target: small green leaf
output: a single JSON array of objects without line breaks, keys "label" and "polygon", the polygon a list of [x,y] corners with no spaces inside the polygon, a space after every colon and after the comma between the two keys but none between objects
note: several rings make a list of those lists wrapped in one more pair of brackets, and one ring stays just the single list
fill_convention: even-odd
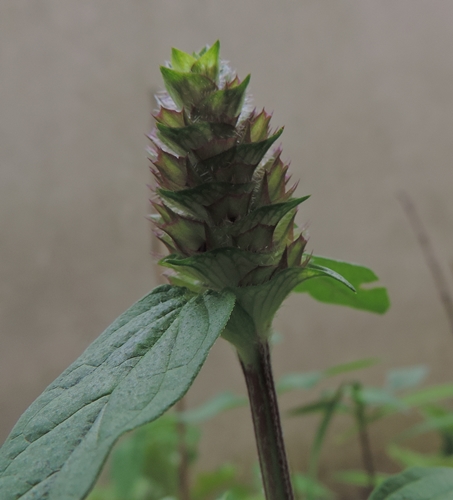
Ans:
[{"label": "small green leaf", "polygon": [[294,473],[291,477],[295,493],[305,498],[307,494],[312,494],[318,500],[327,500],[335,497],[332,491],[331,491],[325,486],[321,483],[306,475],[299,473]]},{"label": "small green leaf", "polygon": [[0,495],[2,500],[79,500],[84,498],[92,486],[112,446],[122,434],[157,418],[185,394],[204,362],[211,346],[224,329],[234,305],[234,298],[231,294],[210,292],[195,296],[186,289],[170,286],[161,286],[140,300],[124,313],[58,378],[45,391],[24,413],[0,450]]},{"label": "small green leaf", "polygon": [[421,406],[426,404],[435,403],[445,399],[453,398],[453,383],[445,383],[447,384],[436,385],[429,387],[421,389],[413,393],[406,395],[400,399],[409,407],[414,407]]},{"label": "small green leaf", "polygon": [[395,396],[390,392],[388,390],[376,387],[363,387],[361,390],[361,398],[364,404],[371,406],[378,407],[387,407],[391,409],[395,409],[398,411],[403,411],[408,409],[408,406],[400,399]]},{"label": "small green leaf", "polygon": [[281,393],[297,389],[309,389],[313,387],[320,381],[324,378],[323,376],[323,372],[317,371],[302,373],[295,373],[284,376],[277,382],[276,387],[278,392]]},{"label": "small green leaf", "polygon": [[433,417],[428,420],[415,425],[411,428],[406,430],[400,434],[399,439],[407,439],[422,434],[434,431],[440,431],[451,430],[453,423],[453,414],[450,413],[446,415],[438,417]]},{"label": "small green leaf", "polygon": [[96,486],[89,495],[88,494],[87,500],[117,500],[117,496],[113,488],[108,486],[109,487],[101,486]]},{"label": "small green leaf", "polygon": [[[362,487],[368,487],[370,482],[369,476],[366,471],[354,470],[347,470],[334,473],[334,479],[339,482],[346,484]],[[376,473],[374,479],[374,485],[377,486],[381,484],[385,480],[389,477],[389,474],[381,473]]]},{"label": "small green leaf", "polygon": [[344,363],[327,368],[324,372],[325,376],[333,376],[350,372],[370,367],[378,363],[379,363],[379,359],[375,358],[366,358],[357,360],[350,362]]},{"label": "small green leaf", "polygon": [[199,407],[194,409],[183,412],[180,417],[184,422],[196,424],[206,421],[225,411],[246,405],[248,400],[244,397],[239,396],[229,392],[224,392],[216,396]]},{"label": "small green leaf", "polygon": [[428,373],[428,368],[424,365],[395,369],[388,372],[387,375],[387,382],[386,384],[387,388],[393,391],[400,391],[414,387],[421,383],[426,377]]},{"label": "small green leaf", "polygon": [[448,500],[453,498],[453,469],[445,467],[426,468],[418,467],[414,467],[403,472],[384,481],[370,496],[368,500]]},{"label": "small green leaf", "polygon": [[[323,412],[330,411],[332,404],[331,399],[323,399],[289,410],[288,413],[289,416],[297,416],[310,414]],[[336,407],[337,411],[346,411],[346,407],[339,403]]]},{"label": "small green leaf", "polygon": [[231,464],[225,464],[213,471],[198,474],[192,491],[191,492],[191,496],[196,500],[204,500],[213,496],[212,495],[228,488],[236,481],[237,469]]},{"label": "small green leaf", "polygon": [[387,449],[387,453],[390,458],[403,467],[431,467],[444,466],[453,467],[453,456],[446,456],[435,454],[422,453],[398,446],[394,443],[391,443]]},{"label": "small green leaf", "polygon": [[[179,461],[174,459],[179,455],[181,437],[180,426],[176,413],[167,413],[154,421],[133,431],[119,441],[112,451],[110,459],[110,466],[107,474],[112,484],[111,490],[115,492],[114,499],[143,500],[160,500],[165,497],[178,495],[178,485]],[[186,425],[184,429],[184,440],[187,459],[191,464],[195,458],[200,435],[200,430],[194,426]],[[93,492],[99,489],[97,485]]]},{"label": "small green leaf", "polygon": [[312,297],[321,302],[347,306],[357,309],[383,314],[388,310],[390,303],[386,289],[382,287],[368,288],[363,288],[362,285],[374,282],[378,280],[377,276],[369,269],[363,266],[359,265],[316,256],[311,257],[312,264],[322,266],[330,269],[342,276],[356,289],[356,294],[352,293],[333,280],[321,278],[304,282],[297,286],[295,291],[301,293],[309,293]]},{"label": "small green leaf", "polygon": [[309,462],[309,476],[316,479],[317,476],[319,460],[323,444],[327,434],[328,429],[333,417],[338,409],[340,407],[344,392],[343,386],[340,386],[334,393],[331,398],[325,401],[326,405],[323,411],[324,413],[320,423],[317,429],[310,453]]},{"label": "small green leaf", "polygon": [[281,393],[292,390],[303,389],[309,389],[313,387],[321,381],[327,378],[372,366],[380,361],[376,358],[366,358],[364,359],[358,360],[333,366],[321,371],[316,371],[304,373],[295,373],[284,376],[276,383],[277,390]]}]

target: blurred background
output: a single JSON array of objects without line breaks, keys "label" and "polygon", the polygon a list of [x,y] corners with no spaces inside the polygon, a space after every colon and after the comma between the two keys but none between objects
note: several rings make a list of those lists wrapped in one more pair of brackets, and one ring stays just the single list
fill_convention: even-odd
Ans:
[{"label": "blurred background", "polygon": [[[379,384],[387,368],[421,364],[430,366],[430,384],[453,380],[453,336],[416,237],[396,196],[403,190],[412,198],[427,229],[448,283],[452,284],[453,252],[453,3],[434,0],[321,0],[78,0],[3,0],[0,4],[0,443],[4,439],[23,410],[113,319],[160,281],[151,252],[151,230],[145,216],[150,210],[147,183],[152,182],[145,150],[155,104],[152,94],[163,87],[158,66],[169,58],[171,46],[190,52],[220,39],[222,59],[229,60],[241,78],[251,73],[251,89],[257,107],[273,112],[273,127],[284,125],[283,159],[290,160],[293,179],[299,181],[297,195],[313,195],[299,210],[298,224],[309,223],[309,250],[317,254],[360,263],[373,268],[389,291],[392,307],[384,317],[317,303],[305,295],[289,297],[274,324],[282,339],[274,348],[275,374],[315,370],[365,357],[378,357],[383,363],[363,373],[363,381]],[[208,469],[228,458],[248,465],[256,459],[249,411],[242,407],[205,424],[198,468]],[[194,407],[223,389],[245,394],[242,375],[231,347],[219,340],[187,397],[187,407]],[[315,421],[284,419],[291,463],[305,467]],[[360,464],[356,442],[333,446],[323,458],[322,470]],[[392,471],[392,464],[379,460],[379,443],[389,431],[389,423],[372,429],[380,470]],[[301,393],[282,398],[283,410],[309,397]]]}]

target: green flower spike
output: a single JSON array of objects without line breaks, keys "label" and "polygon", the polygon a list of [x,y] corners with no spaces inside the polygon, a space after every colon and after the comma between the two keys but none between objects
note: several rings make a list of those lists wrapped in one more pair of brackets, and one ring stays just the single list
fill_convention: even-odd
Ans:
[{"label": "green flower spike", "polygon": [[[294,500],[272,371],[269,340],[272,319],[285,297],[293,290],[310,295],[317,300],[382,313],[389,307],[385,288],[361,287],[378,280],[374,272],[362,266],[305,254],[306,238],[297,232],[294,221],[298,205],[309,197],[293,198],[295,186],[289,186],[288,167],[281,159],[281,150],[276,144],[283,130],[270,131],[270,114],[254,110],[246,93],[250,78],[240,80],[219,57],[219,45],[217,41],[213,46],[193,55],[174,49],[170,63],[161,69],[167,91],[158,96],[159,108],[156,114],[156,126],[150,135],[152,170],[158,182],[153,200],[155,231],[171,253],[160,262],[171,270],[170,284],[158,287],[133,305],[113,322],[62,375],[45,390],[21,417],[0,450],[0,500],[80,500],[85,499],[93,486],[112,446],[123,434],[156,419],[183,397],[197,375],[214,343],[220,335],[235,346],[247,386],[265,494],[267,500]],[[357,287],[357,294],[351,293],[349,281]]]},{"label": "green flower spike", "polygon": [[191,55],[173,48],[171,62],[161,70],[167,92],[158,95],[159,110],[155,115],[157,125],[150,135],[152,171],[157,181],[155,208],[157,213],[151,217],[155,225],[155,232],[171,253],[160,262],[175,272],[169,278],[172,283],[200,291],[204,289],[231,289],[236,295],[238,306],[252,319],[251,328],[261,336],[267,336],[272,318],[282,301],[295,286],[311,277],[328,274],[344,282],[340,276],[321,267],[311,265],[309,256],[304,256],[306,237],[296,232],[294,222],[297,206],[309,197],[292,198],[296,186],[288,186],[288,166],[281,159],[281,148],[274,146],[284,130],[271,131],[270,116],[264,111],[258,112],[251,107],[247,91],[250,75],[241,81],[219,57],[220,44],[216,44]]}]

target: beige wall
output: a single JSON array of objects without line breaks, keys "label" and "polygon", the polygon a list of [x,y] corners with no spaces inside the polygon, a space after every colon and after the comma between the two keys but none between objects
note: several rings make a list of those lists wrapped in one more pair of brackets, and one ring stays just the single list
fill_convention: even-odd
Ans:
[{"label": "beige wall", "polygon": [[[363,263],[375,269],[389,289],[394,307],[383,317],[317,304],[306,297],[290,297],[275,324],[285,339],[275,350],[276,373],[310,370],[361,357],[379,356],[384,364],[368,373],[381,381],[386,367],[425,363],[432,367],[431,382],[453,379],[453,340],[422,255],[395,195],[403,188],[415,199],[445,268],[453,265],[453,57],[453,3],[446,1],[388,0],[160,0],[3,0],[0,4],[0,441],[4,438],[22,411],[118,314],[156,284],[150,252],[150,231],[146,220],[149,176],[144,133],[150,129],[151,93],[162,85],[158,69],[173,45],[189,52],[220,38],[223,57],[231,61],[243,78],[250,71],[256,104],[274,111],[273,126],[285,124],[284,157],[292,160],[293,177],[300,180],[298,193],[312,195],[299,212],[299,223],[310,222],[310,251]],[[225,458],[254,459],[248,414],[240,409],[206,425],[201,466],[209,467]],[[219,341],[189,395],[189,405],[198,404],[221,389],[244,391],[239,368],[229,347]],[[307,459],[307,432],[314,422],[285,422],[292,460],[299,465]],[[348,444],[325,458],[325,467],[357,465],[358,456],[355,444]],[[374,435],[389,431],[381,426]],[[285,408],[295,401],[283,400]]]}]

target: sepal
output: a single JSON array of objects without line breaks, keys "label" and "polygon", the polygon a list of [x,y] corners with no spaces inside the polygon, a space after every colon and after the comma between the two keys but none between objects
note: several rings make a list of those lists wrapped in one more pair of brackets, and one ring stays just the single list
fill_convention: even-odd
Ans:
[{"label": "sepal", "polygon": [[265,267],[277,265],[280,260],[282,254],[282,250],[264,253],[258,253],[243,251],[232,247],[230,248],[221,248],[183,258],[177,255],[171,255],[164,258],[159,262],[162,266],[168,267],[173,269],[180,274],[186,274],[202,282],[215,289],[222,289],[228,287],[236,287],[241,286],[241,281],[252,271],[257,267]]},{"label": "sepal", "polygon": [[281,271],[268,281],[262,284],[253,286],[231,288],[231,290],[237,298],[237,301],[254,321],[257,333],[264,339],[268,339],[271,333],[271,323],[279,307],[295,286],[310,276],[311,272],[300,268],[288,268]]},{"label": "sepal", "polygon": [[215,224],[224,221],[232,221],[236,218],[246,213],[253,188],[253,184],[237,184],[217,182],[208,183],[202,184],[194,188],[182,190],[175,192],[170,190],[158,189],[157,191],[160,196],[169,203],[174,205],[186,211],[195,217],[208,222],[212,220]]},{"label": "sepal", "polygon": [[170,127],[179,127],[177,128],[183,127],[187,125],[185,121],[184,114],[182,111],[179,111],[162,107],[161,107],[158,114],[153,116],[157,122]]},{"label": "sepal", "polygon": [[210,124],[206,122],[202,122],[195,124],[186,126],[179,128],[170,127],[160,123],[157,124],[158,136],[162,141],[176,152],[185,155],[191,150],[196,149],[202,146],[207,142],[214,138],[214,135]]},{"label": "sepal", "polygon": [[152,160],[154,166],[156,167],[157,171],[153,170],[154,175],[156,176],[161,186],[167,189],[177,191],[183,189],[187,184],[187,180],[186,157],[178,157],[166,152],[159,148],[156,152],[155,150],[156,156]]},{"label": "sepal", "polygon": [[174,70],[182,72],[189,72],[191,68],[196,61],[196,58],[192,55],[175,48],[172,48],[171,65]]},{"label": "sepal", "polygon": [[238,222],[235,226],[233,232],[234,235],[238,235],[249,230],[259,224],[275,227],[284,216],[291,210],[308,199],[311,196],[309,195],[303,197],[290,200],[286,202],[261,207],[256,209]]},{"label": "sepal", "polygon": [[247,87],[251,78],[249,74],[240,84],[232,88],[228,88],[214,92],[201,101],[196,109],[196,113],[199,117],[207,120],[211,122],[216,121],[225,122],[235,124],[241,112],[245,97]]},{"label": "sepal", "polygon": [[186,73],[162,66],[161,71],[166,89],[177,106],[181,108],[186,108],[190,111],[195,106],[206,96],[217,89],[215,82],[206,76],[195,73]]},{"label": "sepal", "polygon": [[243,143],[237,147],[236,156],[236,161],[244,163],[248,165],[252,165],[257,166],[264,156],[277,139],[280,137],[283,132],[283,127],[270,137],[262,141],[250,143]]},{"label": "sepal", "polygon": [[193,64],[191,68],[191,72],[201,74],[216,82],[218,81],[219,71],[219,62],[220,42],[216,41],[213,45],[202,54]]},{"label": "sepal", "polygon": [[269,336],[271,332],[270,327],[275,314],[284,300],[297,285],[307,280],[321,276],[327,276],[341,283],[352,290],[354,289],[351,284],[340,275],[331,270],[307,263],[306,267],[288,268],[283,270],[275,274],[270,280],[263,284],[255,286],[239,287],[229,289],[237,296],[237,301],[253,319],[256,326],[256,332],[265,338]]}]

